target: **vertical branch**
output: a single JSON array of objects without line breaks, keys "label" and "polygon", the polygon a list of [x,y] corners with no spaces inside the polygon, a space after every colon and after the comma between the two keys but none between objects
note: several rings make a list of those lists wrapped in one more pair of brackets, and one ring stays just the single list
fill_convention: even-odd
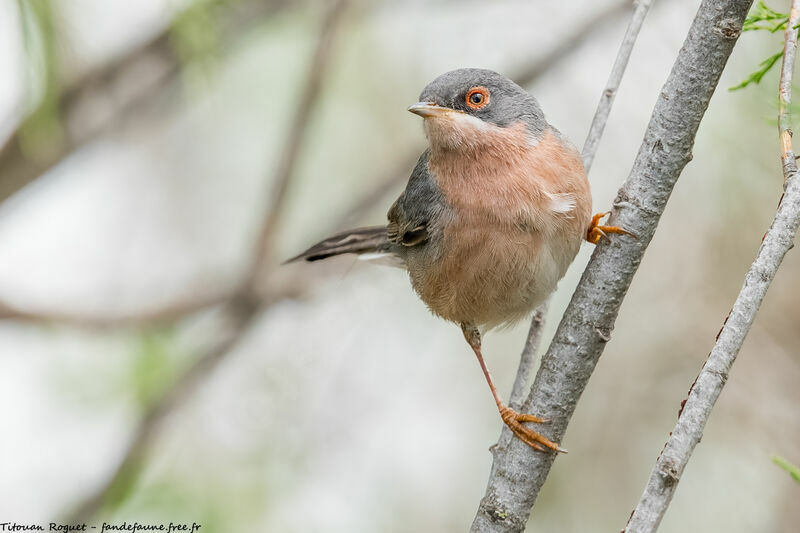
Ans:
[{"label": "vertical branch", "polygon": [[699,442],[714,405],[727,381],[729,373],[768,289],[785,255],[792,246],[800,221],[800,181],[793,155],[790,125],[790,112],[792,77],[798,34],[796,27],[800,19],[800,0],[793,0],[790,16],[786,31],[780,85],[779,133],[784,176],[784,195],[771,225],[745,278],[744,283],[708,357],[693,385],[675,426],[652,472],[642,495],[626,527],[627,533],[651,533],[656,531],[670,503],[682,474],[696,446]]},{"label": "vertical branch", "polygon": [[652,0],[638,0],[636,7],[631,18],[611,71],[606,87],[602,94],[582,151],[583,161],[586,172],[589,172],[610,113],[617,92],[631,55],[635,43],[645,18],[652,4]]},{"label": "vertical branch", "polygon": [[[703,0],[670,74],[661,91],[632,169],[616,198],[611,223],[624,227],[637,235],[638,239],[622,238],[598,244],[556,332],[552,343],[543,358],[526,404],[526,410],[553,421],[546,436],[555,441],[561,441],[580,397],[610,336],[621,304],[657,226],[676,181],[690,159],[696,133],[729,56],[738,38],[752,0]],[[497,446],[486,493],[479,507],[471,530],[477,532],[523,532],[533,506],[555,458],[554,454],[537,452],[514,438],[505,446]]]},{"label": "vertical branch", "polygon": [[798,17],[798,7],[797,2],[793,0],[784,38],[784,51],[782,59],[781,74],[779,85],[779,107],[778,122],[781,147],[781,155],[784,177],[787,178],[797,172],[796,160],[793,152],[790,108],[792,92],[792,82],[798,33],[797,25]]}]

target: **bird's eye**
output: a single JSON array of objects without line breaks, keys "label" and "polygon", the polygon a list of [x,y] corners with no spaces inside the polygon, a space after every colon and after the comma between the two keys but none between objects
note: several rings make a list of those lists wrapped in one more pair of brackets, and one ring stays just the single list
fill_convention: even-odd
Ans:
[{"label": "bird's eye", "polygon": [[489,91],[484,87],[480,86],[478,87],[474,87],[467,92],[466,97],[466,104],[473,109],[479,109],[485,107],[489,101]]}]

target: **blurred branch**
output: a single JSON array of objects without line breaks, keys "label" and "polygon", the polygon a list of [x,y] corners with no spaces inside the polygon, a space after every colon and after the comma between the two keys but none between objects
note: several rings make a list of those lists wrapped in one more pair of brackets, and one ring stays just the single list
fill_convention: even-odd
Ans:
[{"label": "blurred branch", "polygon": [[652,0],[639,0],[634,11],[617,55],[605,89],[602,94],[582,151],[583,161],[586,172],[589,172],[605,127],[617,92],[631,55],[635,43],[645,18],[650,8]]},{"label": "blurred branch", "polygon": [[337,0],[329,15],[321,32],[312,60],[308,76],[294,117],[288,132],[286,142],[279,156],[279,160],[273,181],[273,190],[269,198],[270,203],[257,246],[256,259],[253,264],[253,269],[248,276],[252,283],[258,278],[258,274],[271,259],[272,242],[284,210],[286,194],[295,169],[302,142],[305,138],[309,119],[316,105],[330,59],[332,41],[346,2],[342,0]]},{"label": "blurred branch", "polygon": [[567,28],[568,33],[554,46],[541,56],[539,60],[528,65],[510,78],[523,87],[529,85],[539,78],[549,68],[551,64],[559,61],[576,52],[579,47],[593,37],[599,34],[605,25],[628,12],[633,0],[619,0],[610,3],[587,19],[584,23],[578,26]]},{"label": "blurred branch", "polygon": [[[137,326],[174,321],[196,312],[224,303],[230,296],[230,290],[219,293],[176,302],[167,305],[127,314],[79,315],[67,312],[55,312],[44,310],[27,310],[0,300],[0,319],[39,322],[51,322],[82,328],[105,328]],[[545,52],[527,68],[521,68],[514,78],[520,85],[525,86],[533,84],[552,67],[562,61],[582,43],[587,42],[598,36],[604,24],[616,19],[619,15],[627,11],[630,1],[623,0],[607,6],[597,14],[590,17],[588,22],[565,35],[560,42]],[[374,182],[365,194],[333,225],[343,228],[359,222],[383,198],[395,189],[402,187],[421,152],[426,148],[422,145],[415,145],[392,166],[390,170]],[[299,117],[295,117],[293,129],[294,133],[289,135],[286,147],[282,153],[283,160],[278,166],[280,176],[276,174],[274,185],[277,194],[285,194],[278,189],[285,187],[286,176],[292,173],[293,162],[287,170],[287,154],[299,149],[294,144],[299,142],[296,131]],[[269,244],[270,236],[263,234],[257,244],[265,249]],[[302,281],[299,277],[310,275],[303,271],[292,284],[293,289]],[[0,156],[0,180],[3,180],[2,165],[2,156]],[[261,266],[251,265],[254,270],[261,271],[265,263]],[[318,276],[323,270],[316,269],[311,275]],[[277,210],[270,210],[275,218],[280,216]],[[133,67],[116,67],[123,71]],[[87,94],[94,91],[86,87]],[[308,100],[308,92],[302,99]],[[0,201],[4,198],[0,192]],[[278,4],[273,0],[272,5]]]},{"label": "blurred branch", "polygon": [[[161,95],[180,70],[181,62],[172,43],[171,27],[167,27],[148,41],[123,55],[85,74],[62,89],[54,84],[52,102],[44,99],[30,117],[43,113],[42,104],[57,110],[62,118],[60,135],[48,137],[48,143],[42,150],[32,151],[25,139],[25,127],[31,117],[25,118],[0,148],[0,204],[30,183],[77,148],[95,138],[111,126],[138,113],[155,98]],[[275,13],[289,4],[288,0],[240,0],[220,11],[221,34],[229,40],[239,37],[244,29]],[[92,120],[85,120],[88,110]]]},{"label": "blurred branch", "polygon": [[800,180],[792,148],[789,107],[791,103],[792,78],[798,34],[797,25],[800,20],[800,0],[793,0],[789,22],[785,34],[784,54],[779,87],[779,129],[784,179],[784,192],[773,221],[763,239],[756,258],[745,277],[743,285],[706,361],[690,390],[687,400],[683,404],[676,424],[650,475],[644,491],[626,527],[627,533],[650,533],[656,531],[671,501],[682,474],[696,446],[699,442],[712,410],[727,380],[731,368],[753,323],[755,316],[786,253],[791,249],[800,221]]},{"label": "blurred branch", "polygon": [[214,294],[186,300],[181,300],[170,304],[128,314],[107,314],[103,315],[91,314],[84,315],[73,312],[45,311],[30,311],[22,309],[0,302],[0,320],[12,320],[28,322],[37,322],[54,323],[82,328],[102,329],[111,328],[118,328],[170,322],[178,318],[187,316],[198,311],[220,305],[229,299],[230,292],[219,294]]},{"label": "blurred branch", "polygon": [[[108,479],[92,494],[79,504],[68,520],[72,523],[87,522],[103,508],[115,505],[122,501],[135,484],[147,451],[163,421],[234,348],[252,326],[259,313],[281,299],[276,297],[262,299],[252,291],[255,279],[259,273],[258,266],[263,264],[270,252],[263,242],[259,246],[259,254],[254,259],[246,284],[224,306],[230,325],[228,336],[199,357],[196,361],[162,396],[147,412],[136,429],[119,465]],[[304,91],[305,97],[300,100],[287,144],[292,147],[292,157],[296,158],[307,130],[307,125],[319,94],[318,88],[327,70],[333,38],[341,26],[342,15],[348,0],[337,0],[329,9],[324,19],[306,80]],[[271,202],[272,211],[264,219],[261,235],[272,235],[273,228],[278,222],[286,194],[280,193],[279,197]],[[283,161],[279,167],[275,180],[284,192],[292,175],[293,161]]]},{"label": "blurred branch", "polygon": [[[553,420],[547,437],[557,442],[562,440],[578,401],[610,336],[620,307],[645,251],[652,238],[672,190],[685,165],[689,162],[696,132],[728,58],[737,40],[752,0],[703,0],[670,74],[660,93],[638,154],[628,178],[618,193],[610,223],[626,228],[637,235],[638,239],[622,238],[598,244],[548,349],[543,358],[525,407],[525,411]],[[472,526],[472,532],[518,532],[524,530],[533,506],[555,458],[554,454],[536,452],[516,438],[506,444],[497,446],[488,486]]]}]

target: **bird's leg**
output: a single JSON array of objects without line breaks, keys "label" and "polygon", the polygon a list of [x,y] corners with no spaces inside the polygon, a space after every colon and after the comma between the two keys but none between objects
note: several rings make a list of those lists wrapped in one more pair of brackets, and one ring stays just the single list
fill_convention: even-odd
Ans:
[{"label": "bird's leg", "polygon": [[539,451],[546,451],[546,448],[565,453],[566,451],[542,435],[523,425],[524,422],[542,423],[549,420],[529,414],[520,413],[505,405],[498,393],[483,358],[481,350],[481,336],[476,327],[470,324],[460,324],[465,338],[474,351],[491,391],[503,421],[520,440]]},{"label": "bird's leg", "polygon": [[629,235],[635,237],[635,235],[617,226],[611,226],[599,225],[599,221],[604,217],[610,213],[610,211],[606,212],[602,212],[594,215],[587,231],[586,240],[593,244],[597,244],[601,238],[609,239],[608,234],[612,233]]}]

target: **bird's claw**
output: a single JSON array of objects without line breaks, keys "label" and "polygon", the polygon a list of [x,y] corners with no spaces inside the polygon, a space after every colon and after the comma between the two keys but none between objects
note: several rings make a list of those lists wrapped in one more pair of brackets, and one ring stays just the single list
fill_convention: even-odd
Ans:
[{"label": "bird's claw", "polygon": [[636,235],[624,229],[617,226],[611,226],[599,225],[599,221],[604,217],[610,213],[610,211],[595,214],[592,218],[590,225],[587,231],[586,240],[593,244],[597,244],[602,239],[610,241],[608,234],[611,233],[628,235],[636,238]]},{"label": "bird's claw", "polygon": [[547,448],[562,453],[567,453],[567,451],[542,435],[523,425],[524,422],[541,423],[545,423],[551,421],[548,419],[529,414],[520,413],[504,405],[500,409],[500,414],[503,421],[515,435],[522,441],[534,449],[540,451],[547,451]]}]

